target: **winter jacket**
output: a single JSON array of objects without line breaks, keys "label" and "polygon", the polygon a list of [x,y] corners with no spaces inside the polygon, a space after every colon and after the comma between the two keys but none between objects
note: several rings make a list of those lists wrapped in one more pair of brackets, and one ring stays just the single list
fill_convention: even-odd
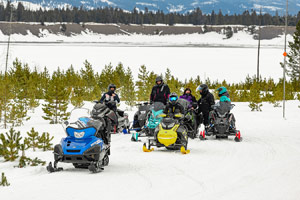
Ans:
[{"label": "winter jacket", "polygon": [[163,83],[164,84],[159,85],[155,85],[152,89],[152,91],[150,97],[150,101],[153,102],[161,102],[165,105],[167,104],[170,93],[170,89],[169,89],[168,85]]},{"label": "winter jacket", "polygon": [[190,102],[190,104],[188,108],[191,108],[193,103],[196,103],[197,101],[195,97],[193,95],[189,94],[185,94],[181,96],[180,95],[180,99],[184,99]]},{"label": "winter jacket", "polygon": [[177,104],[173,105],[170,103],[168,103],[165,108],[164,111],[164,113],[170,116],[170,117],[174,117],[177,114],[184,114],[184,107],[179,103],[175,103]]},{"label": "winter jacket", "polygon": [[[115,101],[116,103],[120,103],[120,100],[117,94],[115,93],[113,93],[110,91],[105,93],[104,93],[101,99],[100,98],[100,103],[104,103],[102,102],[106,103],[110,101]],[[115,94],[114,98],[112,95],[114,94]]]},{"label": "winter jacket", "polygon": [[211,106],[215,104],[214,96],[208,91],[206,93],[202,94],[201,93],[201,97],[198,101],[198,113],[203,113],[203,115],[205,115],[209,113],[212,109],[212,107]]},{"label": "winter jacket", "polygon": [[229,99],[229,94],[230,93],[227,92],[223,93],[220,97],[220,101],[223,102],[231,102],[230,97]]}]

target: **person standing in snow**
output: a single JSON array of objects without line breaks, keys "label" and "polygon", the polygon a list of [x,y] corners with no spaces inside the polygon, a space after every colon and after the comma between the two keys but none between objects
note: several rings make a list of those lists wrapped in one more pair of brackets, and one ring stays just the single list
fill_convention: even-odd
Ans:
[{"label": "person standing in snow", "polygon": [[167,104],[170,94],[170,90],[168,85],[164,83],[162,78],[163,77],[159,76],[156,79],[156,84],[152,89],[150,97],[150,103],[159,102],[163,103],[165,105]]},{"label": "person standing in snow", "polygon": [[[213,110],[211,106],[215,104],[215,102],[213,94],[210,93],[209,90],[208,86],[205,84],[200,84],[202,85],[198,86],[197,91],[200,92],[201,97],[198,101],[198,111],[199,115],[201,112],[203,116],[203,123],[205,126],[205,128],[207,128],[209,124],[209,112]],[[199,120],[198,122],[200,123]]]}]

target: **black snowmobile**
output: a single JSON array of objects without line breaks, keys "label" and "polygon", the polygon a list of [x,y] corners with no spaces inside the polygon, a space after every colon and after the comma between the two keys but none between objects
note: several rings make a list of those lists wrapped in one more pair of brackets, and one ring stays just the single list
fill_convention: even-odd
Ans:
[{"label": "black snowmobile", "polygon": [[[197,116],[196,109],[192,109],[190,106],[190,102],[185,99],[179,99],[178,102],[184,107],[185,113],[183,121],[183,123],[185,126],[187,130],[188,136],[189,137],[192,139],[196,138],[197,134],[199,130],[199,127],[196,120]],[[195,108],[198,106],[194,105],[192,106]]]},{"label": "black snowmobile", "polygon": [[138,132],[142,131],[143,129],[147,124],[151,114],[151,106],[149,102],[143,102],[145,103],[137,104],[138,107],[138,111],[135,113],[133,122],[131,130]]},{"label": "black snowmobile", "polygon": [[235,141],[238,142],[242,141],[242,138],[239,130],[236,129],[235,124],[235,119],[234,115],[230,112],[234,107],[235,105],[228,102],[218,102],[217,104],[212,106],[213,110],[213,111],[210,112],[209,120],[210,118],[210,125],[205,130],[200,132],[200,139],[202,140],[206,139],[206,135],[207,136],[215,135],[218,140],[218,138],[223,139],[221,138],[227,139],[229,135],[230,136],[235,136]]}]

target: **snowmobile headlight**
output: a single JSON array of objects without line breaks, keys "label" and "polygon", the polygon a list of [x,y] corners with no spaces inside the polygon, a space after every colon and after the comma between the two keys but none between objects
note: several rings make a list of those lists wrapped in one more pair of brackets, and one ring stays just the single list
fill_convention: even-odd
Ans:
[{"label": "snowmobile headlight", "polygon": [[74,132],[75,139],[76,138],[80,138],[84,137],[85,132]]},{"label": "snowmobile headlight", "polygon": [[146,114],[146,111],[141,111],[140,110],[141,114]]}]

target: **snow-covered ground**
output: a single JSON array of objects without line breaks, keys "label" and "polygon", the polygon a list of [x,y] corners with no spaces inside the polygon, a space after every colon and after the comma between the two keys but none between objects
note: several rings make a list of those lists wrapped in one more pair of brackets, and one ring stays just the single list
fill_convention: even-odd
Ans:
[{"label": "snow-covered ground", "polygon": [[[268,103],[264,103],[263,112],[250,112],[247,103],[237,103],[233,111],[237,120],[237,125],[241,132],[244,139],[241,143],[234,142],[232,138],[228,140],[218,140],[212,139],[204,141],[197,139],[189,141],[190,154],[183,155],[179,152],[174,152],[163,149],[157,149],[150,153],[142,152],[142,142],[134,143],[130,141],[130,135],[117,134],[112,136],[112,154],[110,158],[110,164],[103,172],[96,174],[91,174],[87,170],[75,169],[70,165],[63,163],[64,171],[56,173],[49,174],[44,167],[28,167],[24,169],[13,168],[16,163],[4,162],[0,158],[0,171],[5,173],[11,185],[10,187],[0,187],[0,199],[11,200],[27,199],[32,200],[72,199],[77,200],[89,198],[110,199],[209,199],[232,200],[236,199],[263,200],[269,199],[276,200],[298,200],[300,195],[300,133],[300,116],[299,101],[288,101],[287,106],[287,119],[282,119],[282,108],[275,108]],[[33,127],[40,132],[47,131],[55,136],[54,143],[58,143],[65,134],[60,125],[50,125],[41,118],[42,112],[39,107],[29,120],[23,127],[17,128],[24,134]],[[54,158],[51,152],[35,152],[28,151],[27,156],[33,157],[37,156],[49,162]],[[136,109],[129,112],[131,120]],[[87,103],[85,107],[91,107],[92,103]]]}]

